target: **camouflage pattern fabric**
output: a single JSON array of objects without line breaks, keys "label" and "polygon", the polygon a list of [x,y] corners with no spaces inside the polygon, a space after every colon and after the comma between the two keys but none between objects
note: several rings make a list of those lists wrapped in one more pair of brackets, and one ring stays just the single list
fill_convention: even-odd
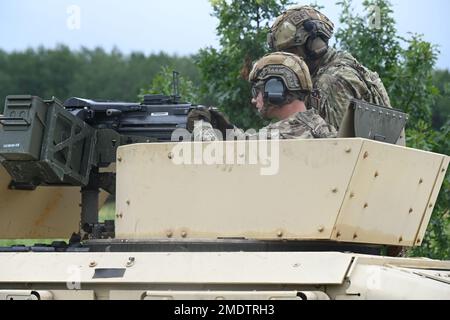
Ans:
[{"label": "camouflage pattern fabric", "polygon": [[298,91],[310,93],[312,90],[312,84],[308,67],[302,58],[290,53],[284,52],[274,52],[266,55],[255,63],[249,77],[250,82],[264,81],[272,77],[277,77],[281,78],[289,91]]},{"label": "camouflage pattern fabric", "polygon": [[[268,134],[268,138],[293,139],[337,138],[337,133],[334,127],[327,124],[317,113],[318,112],[313,109],[303,112],[298,113],[288,118],[269,125],[262,129],[266,129]],[[207,122],[198,122],[193,132],[195,142],[196,141],[216,141],[220,140],[220,131],[216,130]],[[235,136],[241,139],[254,139],[258,137],[258,133],[252,134],[244,133],[241,129],[235,128],[234,133]]]},{"label": "camouflage pattern fabric", "polygon": [[312,109],[305,112],[298,113],[286,119],[267,126],[265,129],[270,130],[279,130],[281,139],[303,139],[326,138],[336,138],[337,134],[336,130],[325,122],[324,119],[319,116],[315,110]]},{"label": "camouflage pattern fabric", "polygon": [[390,107],[390,100],[383,84],[377,73],[372,72],[363,66],[352,56],[346,52],[340,52],[333,49],[330,49],[320,62],[318,70],[312,75],[312,79],[315,91],[319,93],[320,97],[317,105],[310,103],[310,105],[317,109],[321,117],[329,124],[339,129],[341,123],[352,98],[383,106]]},{"label": "camouflage pattern fabric", "polygon": [[192,132],[194,142],[195,141],[217,141],[221,140],[222,135],[220,131],[216,129],[215,130],[211,124],[211,123],[203,121],[197,121]]},{"label": "camouflage pattern fabric", "polygon": [[272,26],[267,38],[269,47],[273,50],[284,50],[296,46],[304,46],[311,35],[311,32],[305,29],[305,22],[309,21],[313,21],[317,29],[317,34],[328,41],[331,37],[334,31],[334,25],[323,13],[310,6],[298,5],[290,8],[277,18]]}]

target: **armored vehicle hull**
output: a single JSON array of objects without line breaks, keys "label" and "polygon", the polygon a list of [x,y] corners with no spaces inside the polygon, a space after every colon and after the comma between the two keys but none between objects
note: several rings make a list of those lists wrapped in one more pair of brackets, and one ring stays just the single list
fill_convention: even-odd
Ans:
[{"label": "armored vehicle hull", "polygon": [[[260,150],[262,141],[199,143],[137,144],[120,147],[117,154],[117,184],[115,222],[115,237],[111,239],[90,239],[68,246],[3,248],[0,253],[0,299],[296,299],[300,300],[371,299],[450,299],[450,262],[419,259],[382,257],[385,247],[413,247],[421,244],[448,167],[450,157],[362,139],[336,139],[307,141],[278,141],[268,147],[267,161],[250,162],[252,150]],[[2,226],[0,237],[24,237],[33,234],[37,239],[59,234],[58,227],[67,228],[61,218],[68,213],[50,209],[51,215],[42,216],[40,228],[23,218],[14,221],[9,213],[25,211],[15,196],[3,198],[1,217],[11,227]],[[58,199],[42,197],[40,206],[61,209],[59,201],[67,201],[65,194]],[[22,193],[22,200],[33,199],[33,192],[38,190]],[[233,151],[235,163],[226,159]],[[3,175],[2,187],[8,186]],[[195,160],[196,151],[202,156]],[[13,195],[19,191],[7,190]]]},{"label": "armored vehicle hull", "polygon": [[166,299],[246,299],[294,299],[303,300],[356,299],[450,299],[450,262],[440,262],[420,259],[391,258],[333,252],[259,253],[246,252],[236,253],[191,253],[1,253],[0,298],[5,299]]}]

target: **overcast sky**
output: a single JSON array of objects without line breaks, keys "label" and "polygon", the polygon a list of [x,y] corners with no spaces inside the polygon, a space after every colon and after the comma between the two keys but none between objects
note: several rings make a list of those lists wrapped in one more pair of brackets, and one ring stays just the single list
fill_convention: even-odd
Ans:
[{"label": "overcast sky", "polygon": [[[66,44],[75,49],[81,46],[92,48],[99,46],[109,50],[115,46],[125,53],[140,51],[147,53],[163,51],[182,55],[194,53],[206,46],[219,46],[215,31],[217,20],[211,16],[212,10],[208,0],[53,0],[0,0],[0,48],[9,51],[40,46],[53,47],[58,43]],[[438,68],[450,68],[450,20],[448,16],[450,12],[450,0],[392,0],[399,31],[405,36],[408,32],[422,33],[427,41],[439,45],[441,53],[438,62]],[[339,11],[335,4],[336,0],[318,0],[317,2],[325,6],[324,13],[337,23]],[[75,19],[80,8],[80,20]],[[355,0],[355,4],[362,1]]]}]

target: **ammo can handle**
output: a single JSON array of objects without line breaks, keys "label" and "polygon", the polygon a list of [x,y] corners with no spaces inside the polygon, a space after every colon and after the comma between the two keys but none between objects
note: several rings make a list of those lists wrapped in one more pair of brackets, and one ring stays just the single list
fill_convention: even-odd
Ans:
[{"label": "ammo can handle", "polygon": [[[0,124],[4,126],[24,126],[22,125],[30,126],[31,123],[25,119],[24,118],[16,117],[6,117],[0,116]],[[9,121],[16,121],[14,122],[7,122]]]}]

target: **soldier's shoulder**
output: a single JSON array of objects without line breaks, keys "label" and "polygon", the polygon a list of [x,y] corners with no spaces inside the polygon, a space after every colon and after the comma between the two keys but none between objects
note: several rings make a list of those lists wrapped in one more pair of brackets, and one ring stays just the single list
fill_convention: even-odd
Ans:
[{"label": "soldier's shoulder", "polygon": [[338,51],[332,50],[325,58],[322,64],[317,72],[312,78],[316,81],[320,81],[324,82],[335,81],[357,78],[358,76],[358,71],[357,69],[360,65],[354,57],[350,54],[344,51]]},{"label": "soldier's shoulder", "polygon": [[292,122],[295,118],[295,116],[291,116],[291,117],[272,123],[265,127],[265,129],[272,130],[281,130],[279,131],[289,130],[292,124]]},{"label": "soldier's shoulder", "polygon": [[330,50],[324,55],[322,62],[322,66],[330,67],[342,64],[359,64],[359,63],[356,58],[352,56],[349,52],[332,49],[328,49]]},{"label": "soldier's shoulder", "polygon": [[335,138],[337,135],[336,129],[331,125],[327,124],[325,120],[321,117],[315,109],[311,109],[304,112],[300,113],[296,115],[298,121],[306,124],[311,130],[312,135],[316,138]]},{"label": "soldier's shoulder", "polygon": [[325,120],[318,114],[317,110],[313,109],[309,109],[308,111],[302,112],[296,114],[291,121],[294,123],[299,124],[306,124],[313,128],[319,124],[326,124]]},{"label": "soldier's shoulder", "polygon": [[302,139],[325,138],[332,138],[336,137],[336,132],[334,128],[326,123],[324,119],[320,116],[316,110],[312,109],[297,113],[288,118],[265,127],[269,130],[278,130],[281,138],[286,139]]},{"label": "soldier's shoulder", "polygon": [[307,116],[300,117],[299,114],[295,114],[285,119],[271,124],[264,129],[266,129],[272,132],[276,131],[281,139],[303,139],[314,138],[311,132],[313,126],[308,123],[312,120]]}]

